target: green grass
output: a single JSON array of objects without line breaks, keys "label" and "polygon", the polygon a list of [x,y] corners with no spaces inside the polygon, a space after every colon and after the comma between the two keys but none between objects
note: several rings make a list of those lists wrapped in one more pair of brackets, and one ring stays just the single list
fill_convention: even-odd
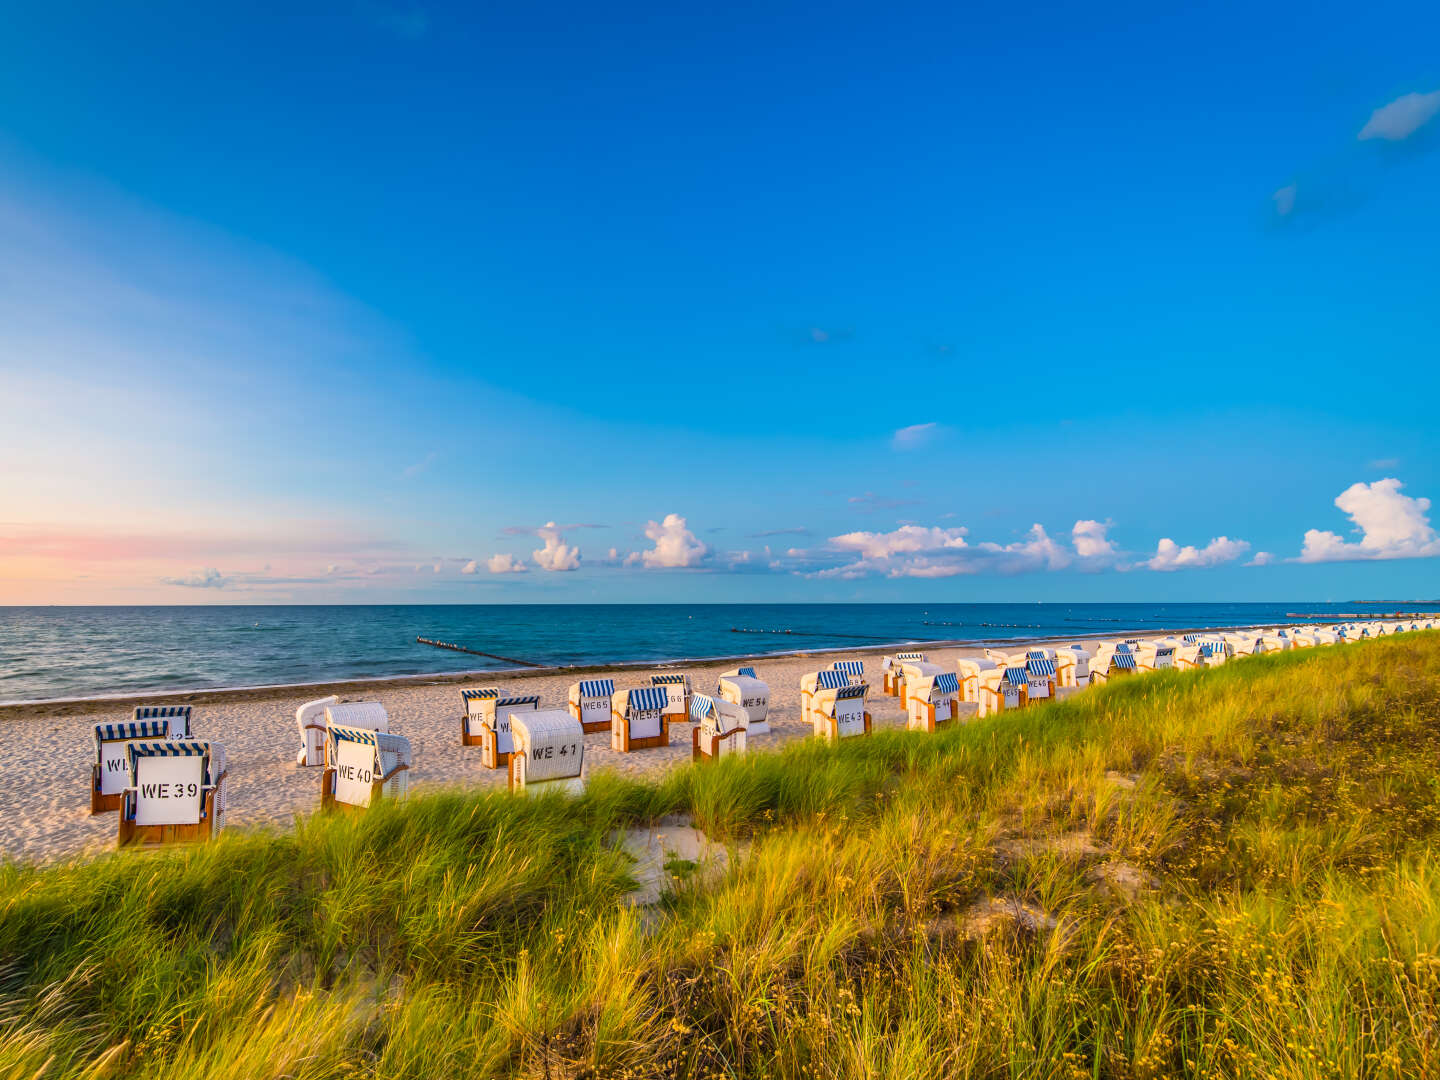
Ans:
[{"label": "green grass", "polygon": [[[598,776],[580,801],[439,794],[353,818],[311,818],[287,834],[234,834],[207,846],[48,867],[0,869],[0,1078],[133,1076],[167,1078],[498,1076],[985,1077],[1411,1077],[1440,1074],[1440,657],[1440,635],[1418,635],[1242,660],[1213,671],[1133,677],[1070,699],[928,736],[890,731],[835,747],[810,744],[675,773],[652,786]],[[745,853],[721,879],[684,870],[661,911],[642,916],[624,906],[629,864],[605,842],[610,831],[680,809]],[[992,896],[1023,903],[1043,925],[973,916]],[[1132,892],[1097,882],[1097,869],[1117,865],[1151,887]]]}]

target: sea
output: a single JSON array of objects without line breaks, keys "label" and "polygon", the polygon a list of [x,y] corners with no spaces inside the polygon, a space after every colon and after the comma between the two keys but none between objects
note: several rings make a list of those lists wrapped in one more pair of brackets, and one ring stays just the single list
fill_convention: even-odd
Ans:
[{"label": "sea", "polygon": [[[252,606],[0,607],[0,703],[131,695],[136,693],[282,685],[512,669],[529,664],[549,667],[711,659],[786,652],[948,642],[979,643],[1276,623],[1296,623],[1424,609],[1404,602],[1350,603],[1026,604],[863,604]],[[437,647],[416,639],[449,643],[474,652]]]}]

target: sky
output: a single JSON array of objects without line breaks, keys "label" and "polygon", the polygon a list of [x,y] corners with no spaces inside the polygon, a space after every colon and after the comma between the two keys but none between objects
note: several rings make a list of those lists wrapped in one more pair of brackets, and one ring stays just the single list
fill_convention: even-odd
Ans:
[{"label": "sky", "polygon": [[1435,420],[1440,378],[1440,10],[1434,3],[1149,5],[404,5],[82,4],[10,5],[0,46],[0,604],[518,602],[1331,600],[1440,598],[1440,441]]}]

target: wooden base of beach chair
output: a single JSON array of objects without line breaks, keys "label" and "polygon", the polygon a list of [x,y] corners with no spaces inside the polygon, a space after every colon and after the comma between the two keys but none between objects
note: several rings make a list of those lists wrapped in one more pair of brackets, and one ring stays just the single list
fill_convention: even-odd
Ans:
[{"label": "wooden base of beach chair", "polygon": [[[369,808],[335,800],[336,768],[327,765],[322,775],[321,794],[321,810],[327,812],[336,811],[346,813],[362,813]],[[384,780],[372,783],[371,806],[382,798]]]},{"label": "wooden base of beach chair", "polygon": [[120,810],[123,800],[123,793],[101,794],[100,787],[99,765],[92,767],[92,778],[90,808],[91,815]]},{"label": "wooden base of beach chair", "polygon": [[122,816],[119,823],[117,849],[132,846],[157,846],[166,844],[192,842],[209,840],[213,835],[214,807],[215,791],[209,791],[204,798],[202,819],[199,823],[171,825],[138,825]]},{"label": "wooden base of beach chair", "polygon": [[609,719],[595,720],[587,722],[583,721],[580,706],[574,703],[569,703],[568,707],[572,716],[576,721],[581,723],[582,733],[587,734],[593,734],[611,731],[611,723]]},{"label": "wooden base of beach chair", "polygon": [[[692,745],[692,761],[713,761],[718,760],[719,755],[707,753],[702,745],[702,729],[697,725],[692,731],[691,741]],[[727,741],[744,729],[736,729],[718,737],[723,741]]]},{"label": "wooden base of beach chair", "polygon": [[950,706],[945,716],[937,718],[937,707],[933,705],[927,705],[921,717],[921,727],[910,729],[932,733],[940,729],[954,724],[958,714],[958,707]]},{"label": "wooden base of beach chair", "polygon": [[621,720],[618,727],[612,726],[612,748],[622,752],[629,752],[637,750],[669,746],[669,736],[668,725],[662,723],[660,734],[654,736],[634,738],[629,735],[628,726]]},{"label": "wooden base of beach chair", "polygon": [[468,721],[468,717],[461,717],[461,746],[478,746],[482,745],[482,736],[479,734],[471,734],[469,730]]}]

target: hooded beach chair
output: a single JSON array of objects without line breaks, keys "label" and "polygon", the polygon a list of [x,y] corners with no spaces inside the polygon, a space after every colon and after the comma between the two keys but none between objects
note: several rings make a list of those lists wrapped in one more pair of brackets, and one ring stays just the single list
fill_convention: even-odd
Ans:
[{"label": "hooded beach chair", "polygon": [[845,685],[817,690],[811,705],[812,727],[814,734],[832,741],[845,738],[869,735],[871,730],[871,716],[866,708],[867,684],[851,684],[847,681]]},{"label": "hooded beach chair", "polygon": [[92,769],[90,811],[92,815],[121,809],[124,791],[129,782],[130,770],[128,747],[135,742],[163,741],[169,739],[169,718],[156,718],[147,720],[99,724],[94,727],[95,758]]},{"label": "hooded beach chair", "polygon": [[1175,665],[1175,646],[1157,642],[1147,642],[1140,645],[1135,653],[1138,670],[1150,672],[1173,669]]},{"label": "hooded beach chair", "polygon": [[882,690],[886,695],[900,697],[903,693],[903,666],[907,663],[922,662],[926,659],[924,653],[910,651],[882,657]]},{"label": "hooded beach chair", "polygon": [[669,741],[665,710],[669,699],[664,685],[617,691],[612,697],[611,745],[613,750],[623,752],[669,745]]},{"label": "hooded beach chair", "polygon": [[[1099,654],[1090,664],[1090,677],[1092,685],[1104,684],[1114,677],[1136,674],[1138,669],[1135,653],[1112,651]],[[1198,656],[1198,646],[1189,646],[1196,651]],[[1177,648],[1177,655],[1181,650]]]},{"label": "hooded beach chair", "polygon": [[338,696],[332,695],[308,702],[298,707],[295,714],[301,745],[296,758],[297,765],[304,767],[323,766],[325,742],[327,728],[325,716],[327,707],[340,703]]},{"label": "hooded beach chair", "polygon": [[666,723],[689,723],[689,712],[688,701],[691,691],[689,676],[677,672],[651,675],[651,686],[664,689],[666,696],[666,703],[663,711]]},{"label": "hooded beach chair", "polygon": [[1225,663],[1230,657],[1232,653],[1231,645],[1222,640],[1209,639],[1200,643],[1200,652],[1205,667],[1217,667]]},{"label": "hooded beach chair", "polygon": [[581,725],[584,733],[593,733],[610,730],[611,724],[611,701],[615,692],[614,680],[610,678],[580,680],[570,686],[568,696],[568,707],[571,714]]},{"label": "hooded beach chair", "polygon": [[812,712],[815,695],[822,690],[828,690],[855,684],[846,672],[831,668],[805,674],[801,678],[800,694],[801,716],[802,722],[813,723],[813,716]]},{"label": "hooded beach chair", "polygon": [[584,732],[582,722],[568,708],[522,711],[511,714],[513,750],[508,762],[508,786],[511,793],[538,794],[554,790],[569,795],[580,795],[584,789]]},{"label": "hooded beach chair", "polygon": [[909,687],[915,683],[941,673],[945,670],[941,665],[926,661],[908,661],[902,664],[900,668],[899,699],[902,710],[908,710],[908,701]]},{"label": "hooded beach chair", "polygon": [[409,739],[386,732],[338,724],[331,721],[327,735],[327,764],[322,776],[321,809],[363,809],[383,799],[394,800],[402,799],[408,794],[408,773],[413,761]]},{"label": "hooded beach chair", "polygon": [[1089,665],[1093,655],[1089,650],[1078,645],[1056,649],[1056,670],[1058,687],[1077,687],[1089,685]]},{"label": "hooded beach chair", "polygon": [[162,719],[167,721],[170,738],[187,738],[192,735],[191,724],[192,707],[188,705],[139,705],[132,710],[132,722],[138,723]]},{"label": "hooded beach chair", "polygon": [[1193,670],[1204,666],[1204,660],[1199,644],[1181,644],[1173,647],[1172,667],[1178,670]]},{"label": "hooded beach chair", "polygon": [[493,726],[495,703],[502,694],[498,687],[460,689],[462,703],[461,730],[461,746],[481,745],[481,726],[488,718]]},{"label": "hooded beach chair", "polygon": [[978,716],[983,717],[996,712],[1024,707],[1028,702],[1028,676],[1024,668],[1019,666],[1010,666],[984,672],[981,677]]},{"label": "hooded beach chair", "polygon": [[1029,656],[1023,664],[1027,681],[1027,703],[1055,698],[1056,666],[1055,660],[1043,656],[1037,657]]},{"label": "hooded beach chair", "polygon": [[[327,756],[332,744],[328,737],[328,730],[336,725],[358,728],[379,732],[389,732],[388,713],[382,703],[370,701],[332,704],[325,707],[325,720],[327,732],[326,747]],[[325,765],[332,764],[327,757]]]},{"label": "hooded beach chair", "polygon": [[911,682],[907,677],[907,727],[911,730],[934,732],[939,727],[957,720],[959,713],[959,680],[957,674],[942,671]]},{"label": "hooded beach chair", "polygon": [[738,704],[702,694],[692,694],[690,700],[690,716],[696,725],[692,730],[692,761],[712,761],[718,758],[745,754],[747,738],[746,716],[744,708]]},{"label": "hooded beach chair", "polygon": [[965,658],[957,661],[957,669],[960,688],[960,701],[977,703],[980,699],[980,687],[983,676],[987,672],[1000,670],[1000,665],[988,658]]},{"label": "hooded beach chair", "polygon": [[[745,666],[723,673],[718,680],[716,697],[722,701],[738,707],[743,715],[743,721],[747,734],[756,735],[769,733],[768,714],[769,690],[768,684],[759,679],[754,666]],[[695,719],[693,707],[690,716]]]},{"label": "hooded beach chair", "polygon": [[127,746],[127,781],[120,808],[117,847],[210,839],[224,828],[226,772],[224,746],[187,738],[130,742]]},{"label": "hooded beach chair", "polygon": [[508,695],[484,700],[484,710],[480,717],[478,727],[478,741],[481,748],[481,762],[483,767],[494,769],[506,768],[513,750],[512,718],[517,713],[539,709],[539,695]]}]

